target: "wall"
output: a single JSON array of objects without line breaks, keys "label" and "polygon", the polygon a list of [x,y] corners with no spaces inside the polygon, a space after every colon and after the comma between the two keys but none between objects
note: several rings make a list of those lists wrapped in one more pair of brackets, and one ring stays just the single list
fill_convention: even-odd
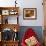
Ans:
[{"label": "wall", "polygon": [[[43,16],[44,18],[43,13],[43,9],[42,2],[44,1],[40,0],[28,0],[30,1],[26,0],[17,0],[17,1],[19,8],[19,22],[20,26],[43,26]],[[24,20],[23,17],[23,8],[37,8],[37,20]],[[4,7],[15,6],[15,5],[14,1],[16,0],[8,0],[10,1],[6,0],[0,0],[0,6],[2,7],[6,6]],[[10,19],[9,18],[9,20],[10,20]]]},{"label": "wall", "polygon": [[[22,8],[20,12],[20,16],[19,21],[20,19],[20,25],[25,26],[42,26],[43,24],[43,11],[42,0],[28,0],[30,1],[25,0],[25,1],[22,2],[21,0],[22,4],[21,2],[21,8]],[[23,14],[23,8],[37,8],[37,20],[23,20],[23,16],[22,18]]]}]

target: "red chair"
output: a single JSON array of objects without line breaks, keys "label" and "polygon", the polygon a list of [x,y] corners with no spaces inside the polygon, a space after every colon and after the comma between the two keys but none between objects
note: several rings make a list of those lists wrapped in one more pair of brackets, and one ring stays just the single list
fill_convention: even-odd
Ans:
[{"label": "red chair", "polygon": [[27,46],[26,42],[24,41],[27,39],[33,36],[36,38],[38,42],[37,43],[35,46],[41,46],[41,45],[38,39],[37,39],[37,35],[36,34],[32,28],[28,28],[24,35],[24,37],[22,39],[21,46]]}]

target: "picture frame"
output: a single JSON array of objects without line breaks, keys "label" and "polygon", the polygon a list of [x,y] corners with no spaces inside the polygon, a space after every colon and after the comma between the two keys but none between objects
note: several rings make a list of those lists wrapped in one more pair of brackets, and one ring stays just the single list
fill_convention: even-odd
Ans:
[{"label": "picture frame", "polygon": [[28,20],[33,20],[37,19],[37,8],[24,8],[23,11],[23,19]]},{"label": "picture frame", "polygon": [[16,15],[18,12],[17,11],[13,9],[14,10],[10,10],[9,13],[11,15]]},{"label": "picture frame", "polygon": [[9,10],[2,10],[2,15],[9,15]]},{"label": "picture frame", "polygon": [[9,13],[10,15],[14,15],[15,10],[14,12],[14,10],[10,10]]}]

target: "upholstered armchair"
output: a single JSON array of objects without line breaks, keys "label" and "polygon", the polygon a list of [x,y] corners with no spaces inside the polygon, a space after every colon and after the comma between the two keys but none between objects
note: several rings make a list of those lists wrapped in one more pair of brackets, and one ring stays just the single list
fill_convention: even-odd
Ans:
[{"label": "upholstered armchair", "polygon": [[37,35],[32,28],[31,28],[27,29],[27,31],[25,33],[23,38],[22,39],[21,46],[41,46],[41,45],[37,37]]}]

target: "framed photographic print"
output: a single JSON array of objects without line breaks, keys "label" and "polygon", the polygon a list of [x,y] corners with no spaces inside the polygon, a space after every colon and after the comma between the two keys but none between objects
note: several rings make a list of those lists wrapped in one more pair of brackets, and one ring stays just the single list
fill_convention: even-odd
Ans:
[{"label": "framed photographic print", "polygon": [[11,15],[16,15],[18,12],[17,11],[13,9],[14,10],[10,10],[9,13]]},{"label": "framed photographic print", "polygon": [[9,10],[2,10],[2,15],[9,15]]},{"label": "framed photographic print", "polygon": [[14,10],[10,10],[9,13],[10,15],[14,15]]},{"label": "framed photographic print", "polygon": [[26,20],[33,20],[37,19],[37,9],[35,8],[24,8],[23,11],[23,18]]}]

